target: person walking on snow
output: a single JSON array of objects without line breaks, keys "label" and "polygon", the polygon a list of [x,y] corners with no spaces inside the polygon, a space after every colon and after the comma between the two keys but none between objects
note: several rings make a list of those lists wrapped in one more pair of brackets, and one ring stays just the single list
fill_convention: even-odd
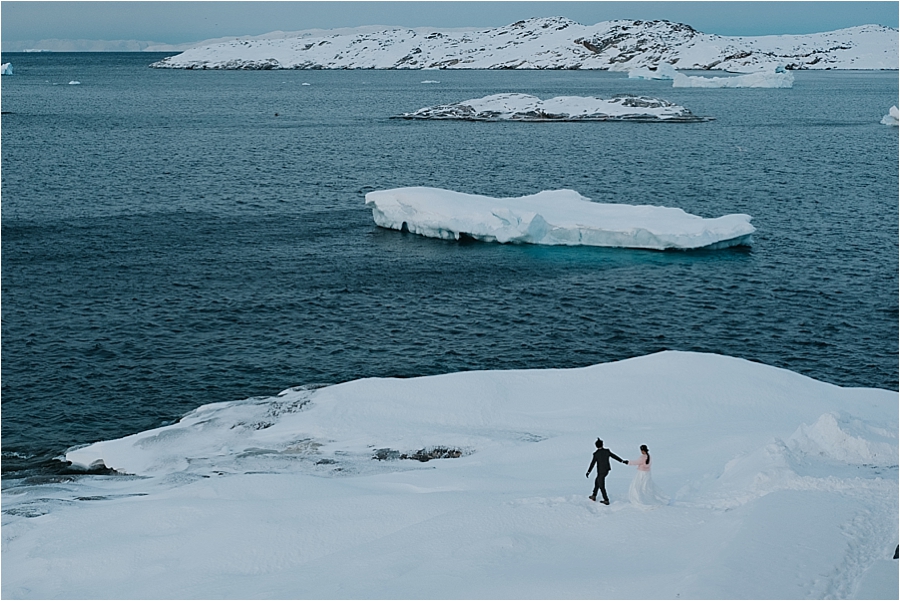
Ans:
[{"label": "person walking on snow", "polygon": [[605,479],[611,469],[609,458],[612,458],[627,465],[628,461],[622,459],[607,449],[603,447],[603,441],[597,437],[595,444],[597,449],[593,454],[591,463],[586,475],[588,478],[596,463],[597,471],[593,492],[589,498],[595,502],[598,490],[602,493],[603,498],[602,503],[609,505],[610,503],[605,486]]},{"label": "person walking on snow", "polygon": [[637,468],[637,472],[633,480],[629,490],[629,498],[632,503],[638,505],[655,505],[666,504],[668,500],[655,485],[651,477],[650,469],[651,461],[647,445],[640,445],[640,449],[641,455],[639,459],[629,462],[629,464],[636,464]]}]

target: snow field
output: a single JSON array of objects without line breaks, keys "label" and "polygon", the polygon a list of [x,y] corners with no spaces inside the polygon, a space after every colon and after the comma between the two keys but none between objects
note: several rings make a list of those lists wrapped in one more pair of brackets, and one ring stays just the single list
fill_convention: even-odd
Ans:
[{"label": "snow field", "polygon": [[[87,466],[98,460],[139,477],[101,476],[3,492],[3,596],[7,598],[306,598],[841,598],[867,591],[897,592],[897,578],[879,567],[897,545],[897,394],[886,390],[839,388],[782,370],[734,358],[693,353],[664,353],[579,369],[460,373],[412,379],[365,379],[314,390],[292,389],[274,398],[206,405],[170,426],[70,451],[68,459]],[[626,494],[635,469],[615,462],[606,483],[613,504],[607,507],[587,500],[593,480],[584,477],[597,435],[621,458],[637,458],[640,443],[650,446],[654,480],[673,502],[652,508],[631,505]],[[457,458],[426,461],[373,458],[379,449],[406,451],[441,445],[466,450]]]}]

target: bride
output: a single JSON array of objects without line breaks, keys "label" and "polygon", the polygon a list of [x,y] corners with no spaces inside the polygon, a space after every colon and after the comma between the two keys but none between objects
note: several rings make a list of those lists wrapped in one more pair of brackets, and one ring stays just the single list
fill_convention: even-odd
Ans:
[{"label": "bride", "polygon": [[641,456],[639,459],[629,461],[628,464],[637,466],[637,472],[631,484],[629,491],[629,498],[631,503],[639,505],[658,505],[665,504],[669,501],[659,490],[652,481],[650,470],[651,461],[648,448],[645,444],[640,446]]}]

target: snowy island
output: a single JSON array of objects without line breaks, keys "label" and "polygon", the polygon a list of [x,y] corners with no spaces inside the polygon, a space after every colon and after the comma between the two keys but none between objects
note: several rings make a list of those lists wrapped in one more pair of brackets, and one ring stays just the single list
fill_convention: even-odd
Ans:
[{"label": "snowy island", "polygon": [[[369,378],[331,386],[293,388],[273,397],[203,405],[172,425],[68,451],[65,457],[75,465],[112,467],[119,473],[3,490],[3,598],[394,598],[708,599],[898,598],[897,562],[891,558],[898,541],[898,393],[879,389],[843,388],[755,362],[713,354],[664,352],[577,369],[474,371],[407,379]],[[664,504],[638,505],[628,499],[636,467],[615,462],[606,483],[611,506],[588,500],[594,480],[584,478],[598,436],[621,458],[635,460],[643,443],[652,457],[652,479],[666,497]]]},{"label": "snowy island", "polygon": [[528,121],[535,122],[558,121],[632,121],[655,122],[700,122],[712,119],[694,115],[687,109],[664,100],[641,96],[621,95],[608,99],[592,97],[557,97],[545,100],[529,95],[516,93],[505,93],[449,104],[423,108],[411,113],[405,113],[395,117],[405,119],[491,121]]},{"label": "snowy island", "polygon": [[366,193],[365,203],[372,209],[374,221],[378,226],[443,239],[458,239],[465,237],[491,242],[618,247],[661,250],[674,249],[723,248],[750,244],[755,230],[746,214],[733,214],[707,220],[677,208],[596,203],[572,190],[543,191],[533,195],[516,198],[496,198],[425,187],[410,187]]},{"label": "snowy island", "polygon": [[668,63],[679,69],[714,69],[739,72],[757,72],[783,66],[789,69],[898,69],[898,31],[888,27],[868,25],[817,34],[728,37],[698,32],[688,25],[666,21],[613,20],[586,26],[562,17],[534,18],[491,29],[460,29],[367,27],[329,31],[275,32],[261,36],[238,38],[230,41],[203,44],[150,65],[157,68],[190,69],[590,69],[622,71]]}]

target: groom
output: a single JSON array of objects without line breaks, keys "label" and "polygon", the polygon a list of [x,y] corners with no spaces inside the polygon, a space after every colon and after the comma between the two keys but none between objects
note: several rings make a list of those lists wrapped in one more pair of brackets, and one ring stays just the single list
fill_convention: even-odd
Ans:
[{"label": "groom", "polygon": [[602,503],[609,505],[610,503],[605,486],[605,479],[611,469],[610,462],[610,457],[625,464],[629,462],[620,458],[609,450],[603,447],[603,441],[598,438],[595,443],[597,449],[593,454],[593,458],[585,477],[589,477],[596,463],[597,469],[597,473],[593,493],[589,498],[595,502],[598,489],[602,492]]}]

